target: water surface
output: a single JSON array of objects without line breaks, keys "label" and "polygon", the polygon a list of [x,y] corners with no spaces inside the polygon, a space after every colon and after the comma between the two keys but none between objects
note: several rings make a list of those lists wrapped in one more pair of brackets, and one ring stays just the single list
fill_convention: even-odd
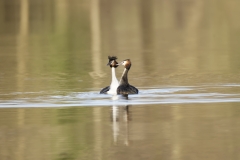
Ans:
[{"label": "water surface", "polygon": [[[127,0],[116,1],[106,0],[63,0],[59,1],[49,0],[44,0],[40,2],[36,0],[1,0],[0,6],[0,160],[15,159],[19,160],[68,159],[94,160],[133,159],[211,160],[239,159],[240,142],[239,138],[240,92],[240,49],[239,45],[240,37],[239,4],[238,0],[227,1],[205,0],[201,1]],[[129,75],[130,84],[136,86],[141,92],[137,95],[131,95],[127,99],[120,96],[100,95],[99,90],[111,83],[111,70],[107,65],[107,55],[116,55],[119,62],[130,57],[132,65]],[[121,76],[124,67],[120,66],[116,69],[117,78]]]}]

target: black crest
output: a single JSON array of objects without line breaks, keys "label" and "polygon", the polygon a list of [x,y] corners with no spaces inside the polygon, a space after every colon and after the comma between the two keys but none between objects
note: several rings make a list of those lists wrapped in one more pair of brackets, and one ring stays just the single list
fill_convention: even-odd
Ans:
[{"label": "black crest", "polygon": [[108,56],[109,61],[116,60],[118,58],[115,56]]},{"label": "black crest", "polygon": [[116,61],[117,57],[115,56],[108,56],[109,61],[107,65],[109,65],[112,69],[112,67],[117,68],[118,66],[118,62]]}]

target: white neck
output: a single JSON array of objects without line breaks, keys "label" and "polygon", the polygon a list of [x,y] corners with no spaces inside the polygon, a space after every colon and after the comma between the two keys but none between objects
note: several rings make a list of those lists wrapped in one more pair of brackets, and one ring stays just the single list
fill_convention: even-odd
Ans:
[{"label": "white neck", "polygon": [[114,66],[113,68],[112,66],[112,83],[115,82],[119,83],[118,82],[118,81],[116,77],[115,70]]},{"label": "white neck", "polygon": [[119,86],[119,83],[116,77],[115,70],[114,66],[113,68],[112,66],[112,81],[110,87],[110,91],[109,89],[108,94],[116,94],[117,87]]}]

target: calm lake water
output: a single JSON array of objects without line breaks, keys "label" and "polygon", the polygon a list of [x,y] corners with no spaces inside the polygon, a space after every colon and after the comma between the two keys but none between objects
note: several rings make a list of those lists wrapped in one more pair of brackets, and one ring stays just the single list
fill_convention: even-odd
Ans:
[{"label": "calm lake water", "polygon": [[[240,40],[239,1],[207,0],[198,1],[130,0],[115,1],[109,0],[43,0],[1,0],[0,6],[0,160],[7,160],[111,160],[115,159],[158,160],[234,160],[240,159],[240,60]],[[120,96],[100,95],[99,90],[111,83],[111,70],[107,65],[107,55],[114,55],[118,57],[118,62],[128,58],[133,62],[129,75],[129,83],[138,88],[140,92],[138,95],[131,95],[127,99]],[[124,69],[120,65],[115,72],[119,79]]]}]

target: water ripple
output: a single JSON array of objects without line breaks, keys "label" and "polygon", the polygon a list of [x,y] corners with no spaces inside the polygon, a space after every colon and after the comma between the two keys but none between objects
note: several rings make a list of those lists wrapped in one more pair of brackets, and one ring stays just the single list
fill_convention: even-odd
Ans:
[{"label": "water ripple", "polygon": [[[61,95],[57,92],[51,95],[42,93],[40,94],[35,93],[31,93],[31,95],[40,95],[38,96],[28,97],[29,92],[27,93],[22,93],[21,94],[25,94],[23,98],[14,99],[6,100],[0,100],[0,108],[5,108],[38,107],[60,107],[83,106],[101,106],[124,105],[133,105],[156,104],[165,104],[188,103],[212,103],[235,102],[240,102],[240,95],[238,90],[240,89],[238,84],[222,84],[224,85],[212,86],[206,86],[208,85],[200,86],[183,86],[159,87],[139,88],[141,92],[137,95],[130,95],[127,100],[124,96],[115,96],[99,94],[98,91],[83,92],[79,92],[65,93],[65,95]],[[11,93],[11,95],[15,95],[20,93],[15,93]],[[236,92],[236,87],[239,88]],[[224,89],[221,88],[224,87]]]}]

